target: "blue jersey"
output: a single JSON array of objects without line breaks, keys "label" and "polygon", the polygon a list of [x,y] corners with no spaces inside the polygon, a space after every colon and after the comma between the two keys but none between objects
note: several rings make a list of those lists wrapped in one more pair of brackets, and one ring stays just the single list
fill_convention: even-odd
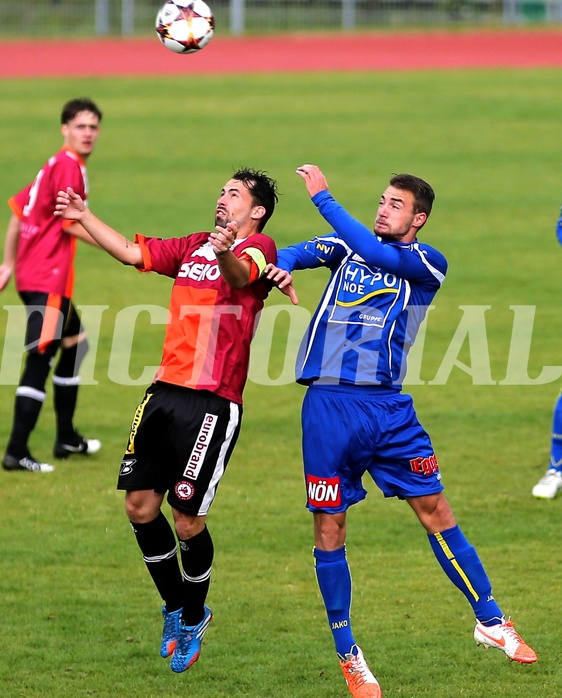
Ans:
[{"label": "blue jersey", "polygon": [[445,278],[447,263],[443,255],[432,247],[415,241],[410,243],[386,242],[376,237],[369,229],[346,212],[327,191],[322,191],[312,199],[321,214],[333,228],[334,232],[278,251],[277,266],[288,271],[326,266],[331,272],[330,279],[301,344],[297,359],[296,376],[299,383],[363,385],[380,385],[400,391],[407,367],[406,359],[427,310]]}]

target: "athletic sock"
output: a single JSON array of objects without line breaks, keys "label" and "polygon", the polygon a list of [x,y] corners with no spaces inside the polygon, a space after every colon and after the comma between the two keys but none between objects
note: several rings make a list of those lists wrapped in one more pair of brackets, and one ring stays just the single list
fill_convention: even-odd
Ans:
[{"label": "athletic sock", "polygon": [[[45,393],[25,387],[19,387],[16,392],[12,430],[6,450],[9,454],[19,459],[29,455],[28,448],[28,443],[29,437],[37,422],[45,397]],[[18,393],[23,391],[29,393],[33,392],[35,396],[22,395]]]},{"label": "athletic sock", "polygon": [[493,597],[491,585],[483,566],[475,549],[467,540],[458,525],[436,534],[427,534],[434,553],[443,570],[456,587],[464,594],[472,607],[478,621],[485,625],[494,625],[503,622],[503,614]]},{"label": "athletic sock", "polygon": [[160,512],[156,519],[148,523],[130,523],[137,540],[139,547],[143,554],[143,559],[160,595],[164,602],[168,612],[175,611],[182,607],[183,598],[182,593],[182,578],[177,553],[176,539],[173,530],[164,514]]},{"label": "athletic sock", "polygon": [[[73,420],[77,402],[78,392],[78,385],[79,379],[63,379],[53,375],[53,401],[56,418],[57,440],[60,441],[73,443],[76,433],[73,423]],[[74,381],[71,383],[66,381]]]},{"label": "athletic sock", "polygon": [[68,347],[62,347],[59,354],[59,358],[53,374],[54,394],[53,400],[57,423],[57,440],[64,442],[68,441],[72,443],[76,435],[73,422],[77,401],[80,381],[79,370],[88,350],[88,342],[86,338]]},{"label": "athletic sock", "polygon": [[562,393],[561,393],[555,406],[553,420],[553,431],[551,445],[551,467],[556,469],[562,472]]},{"label": "athletic sock", "polygon": [[182,620],[186,626],[195,626],[204,618],[204,606],[209,589],[214,552],[213,541],[206,525],[201,532],[186,540],[179,540],[181,558],[183,570],[183,609]]},{"label": "athletic sock", "polygon": [[334,551],[324,551],[314,547],[315,567],[316,575],[320,591],[324,602],[329,624],[333,637],[337,653],[342,657],[351,652],[352,648],[355,643],[351,628],[350,612],[351,606],[352,584],[350,572],[346,556],[346,548],[344,546]]},{"label": "athletic sock", "polygon": [[50,370],[50,360],[49,355],[31,352],[26,355],[25,364],[15,395],[15,399],[12,430],[7,447],[7,453],[19,459],[25,456],[29,456],[28,445],[29,436],[35,427],[46,395],[45,390],[45,383]]}]

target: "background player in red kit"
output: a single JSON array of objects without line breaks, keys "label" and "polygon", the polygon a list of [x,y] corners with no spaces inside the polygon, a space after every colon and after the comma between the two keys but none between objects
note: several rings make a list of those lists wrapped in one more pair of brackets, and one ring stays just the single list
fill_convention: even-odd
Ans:
[{"label": "background player in red kit", "polygon": [[2,463],[4,470],[52,471],[54,466],[39,461],[30,454],[28,440],[35,426],[46,396],[45,385],[54,357],[58,353],[53,379],[57,433],[54,448],[54,456],[64,458],[74,453],[87,454],[97,452],[102,444],[96,439],[86,440],[74,428],[73,419],[77,401],[80,366],[88,347],[85,332],[72,302],[76,237],[95,244],[79,223],[63,220],[53,214],[57,195],[61,187],[71,186],[85,201],[88,193],[86,163],[96,144],[102,113],[91,99],[72,99],[64,105],[61,115],[61,130],[64,140],[62,149],[48,160],[32,182],[8,201],[12,213],[6,233],[3,263],[0,267],[0,291],[6,286],[14,269],[17,291],[27,308],[26,350],[25,366],[16,392],[13,425]]},{"label": "background player in red kit", "polygon": [[[118,479],[118,488],[126,491],[126,510],[147,567],[164,602],[164,629],[160,653],[164,658],[172,654],[171,667],[174,672],[186,671],[199,657],[202,639],[213,615],[205,603],[209,587],[214,550],[205,519],[238,437],[242,413],[242,393],[247,377],[250,345],[257,318],[271,285],[261,276],[267,264],[277,261],[274,241],[261,232],[277,204],[276,183],[263,172],[246,169],[237,171],[224,186],[216,204],[215,232],[195,233],[182,238],[160,239],[138,235],[133,243],[97,218],[71,188],[59,194],[56,214],[79,222],[103,248],[122,263],[174,278],[162,360],[153,384],[148,389],[136,412]],[[179,560],[174,532],[161,510],[165,492],[172,510],[179,547]]]}]

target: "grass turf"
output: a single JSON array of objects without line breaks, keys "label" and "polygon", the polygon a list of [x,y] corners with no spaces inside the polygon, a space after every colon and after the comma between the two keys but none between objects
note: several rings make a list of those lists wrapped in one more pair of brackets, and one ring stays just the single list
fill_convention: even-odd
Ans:
[{"label": "grass turf", "polygon": [[[335,196],[360,219],[371,224],[379,195],[393,172],[409,171],[428,179],[437,191],[435,210],[421,237],[447,255],[451,271],[430,315],[413,392],[420,418],[432,436],[451,503],[466,534],[477,547],[491,577],[499,603],[539,654],[539,663],[525,668],[508,662],[500,653],[478,651],[471,638],[473,621],[468,604],[437,567],[421,529],[404,503],[385,500],[371,484],[368,500],[350,511],[348,549],[354,582],[353,617],[356,635],[388,697],[519,696],[549,698],[562,692],[556,612],[562,555],[559,551],[560,502],[537,502],[529,491],[547,465],[552,410],[560,380],[537,381],[543,368],[560,364],[560,251],[553,232],[561,201],[559,103],[562,74],[556,70],[452,72],[120,79],[8,81],[2,82],[0,200],[5,200],[26,183],[59,145],[58,113],[65,99],[87,93],[104,110],[103,131],[89,166],[92,209],[122,233],[172,236],[210,228],[219,189],[240,164],[266,169],[279,180],[282,201],[267,230],[282,246],[328,230],[309,201],[294,168],[306,161],[322,166]],[[332,698],[346,695],[313,573],[311,523],[304,506],[299,444],[302,389],[289,382],[295,333],[314,307],[326,277],[322,271],[296,275],[302,315],[276,312],[286,299],[274,292],[267,303],[272,339],[257,333],[242,434],[208,520],[217,549],[209,603],[215,614],[199,662],[185,675],[175,676],[158,656],[160,628],[159,600],[145,570],[114,486],[133,411],[160,356],[163,328],[148,312],[166,308],[171,281],[126,269],[100,251],[82,246],[77,257],[76,304],[98,309],[99,331],[89,323],[90,338],[99,340],[85,368],[90,379],[81,392],[77,424],[85,434],[102,438],[104,450],[89,459],[61,461],[51,476],[1,472],[0,594],[3,601],[0,634],[0,692],[8,698],[115,696]],[[509,356],[523,340],[511,338],[516,305],[534,308],[531,348],[513,361],[529,382],[506,380]],[[17,372],[12,358],[1,366],[0,413],[4,442],[8,434]],[[54,421],[49,397],[31,443],[35,455],[50,460]],[[1,336],[18,301],[12,285],[2,296]],[[470,330],[452,357],[446,358],[457,328],[470,315]]]}]

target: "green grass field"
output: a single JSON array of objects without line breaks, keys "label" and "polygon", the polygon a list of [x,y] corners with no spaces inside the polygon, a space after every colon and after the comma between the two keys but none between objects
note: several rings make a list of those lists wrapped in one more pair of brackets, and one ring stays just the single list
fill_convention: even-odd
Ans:
[{"label": "green grass field", "polygon": [[[267,230],[282,246],[328,230],[309,200],[295,168],[306,161],[321,165],[334,195],[358,217],[370,225],[379,196],[393,172],[409,171],[428,179],[437,191],[436,206],[422,238],[445,252],[451,270],[429,316],[423,353],[411,389],[422,421],[432,435],[450,501],[467,536],[478,549],[493,582],[497,600],[540,656],[536,666],[510,664],[501,653],[476,648],[472,639],[473,617],[464,597],[447,581],[434,559],[423,532],[405,503],[384,499],[369,483],[370,496],[349,513],[348,551],[354,582],[353,618],[357,637],[388,698],[514,697],[549,698],[562,694],[558,617],[562,554],[559,546],[562,501],[534,501],[529,490],[547,466],[552,409],[561,382],[555,370],[541,383],[542,367],[560,365],[561,252],[553,232],[562,199],[560,105],[562,73],[555,69],[368,74],[2,81],[0,201],[20,190],[61,143],[57,118],[64,100],[87,93],[104,109],[103,132],[89,166],[91,208],[119,231],[168,237],[211,228],[217,194],[234,169],[243,164],[266,170],[279,181],[282,201]],[[87,460],[60,462],[51,476],[0,472],[0,599],[0,694],[6,698],[134,698],[334,698],[348,695],[339,670],[313,572],[311,519],[305,508],[301,473],[299,413],[303,390],[285,379],[294,349],[294,328],[314,307],[327,276],[321,271],[296,276],[302,315],[279,314],[271,341],[257,333],[251,381],[247,384],[243,432],[208,520],[217,551],[209,602],[215,614],[199,661],[186,675],[175,676],[159,656],[160,601],[145,570],[123,510],[122,495],[113,489],[133,410],[143,394],[145,368],[159,362],[163,331],[146,310],[166,308],[171,281],[126,269],[100,251],[82,245],[77,260],[76,304],[98,308],[100,330],[95,354],[84,368],[89,378],[81,393],[77,423],[85,434],[102,438],[104,450]],[[8,438],[17,372],[4,349],[0,374],[2,442]],[[49,396],[31,445],[38,458],[51,460],[53,418]],[[523,306],[535,309],[530,348],[526,353],[520,327],[512,340],[513,321]],[[458,327],[468,315],[476,324],[452,358],[447,354]],[[1,336],[18,301],[12,284],[2,295]],[[268,301],[269,318],[286,299],[275,291]],[[515,369],[530,380],[513,379]],[[132,306],[145,308],[136,319]]]}]

